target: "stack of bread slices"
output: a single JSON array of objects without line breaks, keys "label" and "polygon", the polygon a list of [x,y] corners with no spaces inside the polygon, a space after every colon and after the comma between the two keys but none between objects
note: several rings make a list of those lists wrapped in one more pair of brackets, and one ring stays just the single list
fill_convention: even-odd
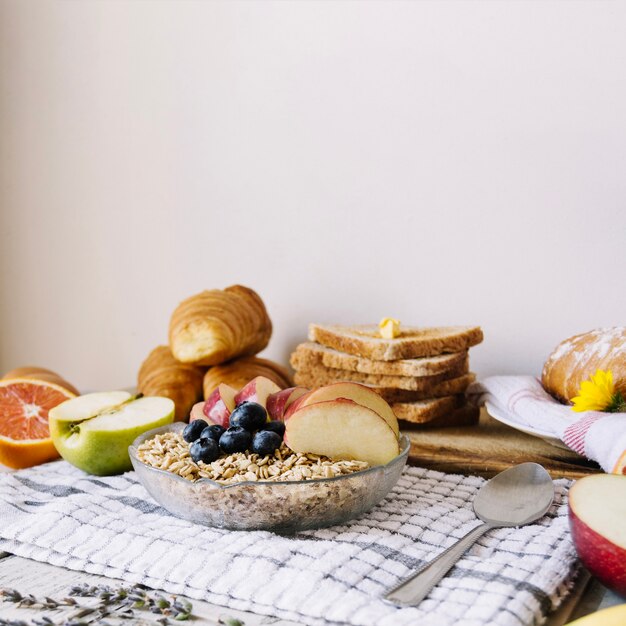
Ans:
[{"label": "stack of bread slices", "polygon": [[480,343],[484,337],[480,327],[462,326],[430,328],[401,327],[394,337],[383,337],[377,325],[348,326],[311,324],[309,328],[309,341],[298,345],[290,360],[295,372],[295,383],[311,388],[343,381],[357,382],[369,386],[389,402],[398,419],[425,426],[453,426],[474,424],[478,421],[478,410],[466,403],[465,391],[476,376],[469,371],[469,348]]}]

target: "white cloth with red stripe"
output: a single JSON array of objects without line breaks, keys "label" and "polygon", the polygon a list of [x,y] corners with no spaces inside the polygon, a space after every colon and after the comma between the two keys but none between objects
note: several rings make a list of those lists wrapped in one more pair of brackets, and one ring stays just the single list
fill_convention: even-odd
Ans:
[{"label": "white cloth with red stripe", "polygon": [[607,413],[592,411],[581,413],[574,412],[570,406],[563,405],[546,392],[538,379],[531,376],[492,376],[473,384],[468,391],[471,400],[478,405],[489,403],[497,413],[511,422],[528,429],[548,433],[561,440],[569,447],[580,454],[596,462],[607,472],[626,473],[626,413]]}]

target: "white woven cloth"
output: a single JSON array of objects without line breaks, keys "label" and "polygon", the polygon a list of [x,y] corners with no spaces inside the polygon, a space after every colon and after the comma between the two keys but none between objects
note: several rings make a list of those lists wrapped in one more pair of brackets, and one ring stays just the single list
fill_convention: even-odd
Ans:
[{"label": "white woven cloth", "polygon": [[203,527],[171,516],[152,500],[133,474],[96,479],[61,461],[0,476],[0,550],[67,568],[113,577],[229,607],[311,624],[342,623],[365,626],[527,626],[540,624],[566,595],[578,563],[569,537],[566,500],[569,481],[555,481],[556,499],[548,514],[536,523],[522,528],[492,530],[478,542],[419,607],[399,608],[381,599],[386,590],[477,525],[471,502],[484,480],[408,467],[390,496],[371,512],[345,525],[282,537],[266,531],[236,532]]},{"label": "white woven cloth", "polygon": [[626,414],[589,411],[578,413],[572,411],[571,407],[560,403],[547,393],[537,378],[530,376],[492,376],[473,384],[467,392],[474,403],[480,405],[488,403],[509,422],[518,424],[523,427],[539,430],[560,439],[573,450],[600,464],[605,471],[620,473],[626,459]]}]

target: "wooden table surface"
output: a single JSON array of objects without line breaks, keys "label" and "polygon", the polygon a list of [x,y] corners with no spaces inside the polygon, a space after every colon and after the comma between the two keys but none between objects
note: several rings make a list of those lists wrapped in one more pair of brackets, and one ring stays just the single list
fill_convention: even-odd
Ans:
[{"label": "wooden table surface", "polygon": [[490,477],[515,464],[532,461],[543,465],[553,478],[568,478],[577,479],[583,476],[602,471],[597,464],[588,460],[571,450],[553,445],[537,437],[523,433],[497,421],[482,410],[479,425],[459,427],[424,429],[412,427],[407,423],[402,423],[402,431],[411,439],[411,450],[409,456],[409,463],[419,466],[450,473],[472,474]]},{"label": "wooden table surface", "polygon": [[[598,471],[598,467],[572,452],[557,448],[541,440],[519,432],[499,423],[483,413],[479,427],[426,430],[403,429],[412,440],[411,463],[443,471],[480,474],[488,477],[516,463],[531,460],[542,463],[554,477],[566,477],[575,478]],[[33,593],[38,596],[65,597],[71,586],[82,583],[115,585],[123,582],[37,562],[0,552],[0,588],[13,588],[23,593]],[[583,571],[576,582],[569,596],[547,622],[547,626],[561,626],[578,617],[623,602],[616,595],[608,591]],[[226,608],[193,599],[193,614],[197,616],[193,623],[212,625],[223,624],[227,618],[237,619],[247,626],[260,626],[272,624],[278,626],[296,626],[291,622]],[[0,601],[0,617],[6,619],[31,619],[42,614]],[[132,620],[125,620],[125,624],[131,624]]]}]

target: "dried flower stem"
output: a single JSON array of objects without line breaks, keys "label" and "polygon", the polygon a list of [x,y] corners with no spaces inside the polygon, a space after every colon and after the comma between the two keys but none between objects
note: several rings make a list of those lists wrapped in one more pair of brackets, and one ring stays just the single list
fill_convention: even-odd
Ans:
[{"label": "dried flower stem", "polygon": [[[38,598],[31,594],[24,595],[14,589],[0,589],[0,603],[13,603],[16,607],[33,608],[58,612],[53,616],[45,615],[34,618],[31,622],[0,618],[0,626],[86,626],[93,624],[108,626],[103,618],[108,617],[118,620],[133,620],[134,625],[172,624],[170,620],[185,621],[192,616],[192,603],[185,599],[173,595],[169,599],[143,585],[123,586],[112,588],[106,585],[92,585],[84,584],[71,587],[69,596],[60,600],[56,600],[49,597]],[[97,605],[88,605],[79,603],[75,597],[97,600]]]}]

